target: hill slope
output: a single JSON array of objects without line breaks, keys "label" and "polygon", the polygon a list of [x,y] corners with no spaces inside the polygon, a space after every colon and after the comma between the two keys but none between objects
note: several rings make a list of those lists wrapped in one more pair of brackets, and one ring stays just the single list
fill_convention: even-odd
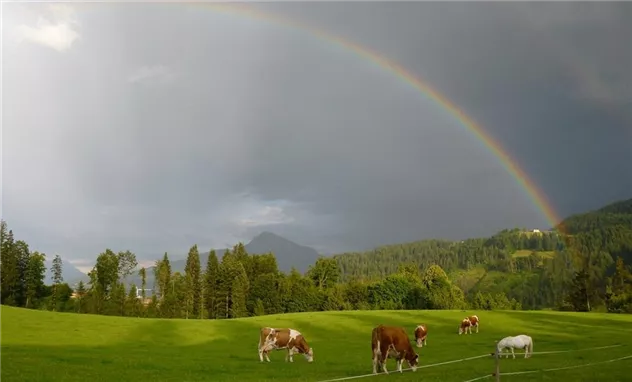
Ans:
[{"label": "hill slope", "polygon": [[603,279],[613,271],[613,261],[619,256],[628,264],[632,264],[632,199],[617,202],[587,213],[570,216],[552,231],[531,231],[516,229],[503,230],[489,238],[478,238],[455,242],[440,240],[427,240],[380,247],[371,251],[339,254],[334,256],[343,272],[343,278],[347,280],[354,278],[381,279],[397,271],[402,264],[411,264],[422,270],[435,263],[451,274],[452,280],[468,294],[479,292],[495,294],[503,291],[510,298],[515,298],[526,309],[559,306],[567,293],[574,270],[569,266],[571,259],[568,245],[581,253],[597,253],[604,254],[596,272],[601,280],[597,282],[601,295],[605,288]]},{"label": "hill slope", "polygon": [[[397,311],[304,313],[231,320],[171,320],[126,318],[36,311],[2,306],[2,379],[38,381],[133,380],[189,381],[206,380],[211,376],[213,381],[316,381],[371,373],[372,363],[368,348],[371,329],[381,323],[404,326],[412,337],[412,329],[421,321],[429,326],[428,347],[414,349],[421,354],[421,364],[428,367],[415,373],[408,372],[396,377],[398,381],[417,381],[422,375],[425,381],[461,381],[489,374],[493,371],[493,360],[486,355],[493,350],[494,341],[516,331],[517,326],[534,337],[536,351],[582,349],[632,342],[632,332],[620,330],[621,326],[632,325],[632,317],[621,315],[556,313],[550,312],[477,312],[482,321],[479,334],[459,336],[456,332],[456,323],[466,314],[475,312],[447,311]],[[294,363],[284,362],[285,352],[270,353],[271,364],[259,362],[255,346],[262,325],[288,326],[300,330],[314,350],[314,362],[309,365],[301,355],[294,355]],[[632,350],[626,346],[611,348],[607,351],[589,350],[558,354],[536,355],[526,361],[518,351],[517,360],[503,360],[501,370],[505,372],[571,366],[613,359],[631,354]],[[625,380],[632,371],[632,361],[621,361],[616,363],[551,373],[546,376],[558,380],[588,381],[605,380]],[[480,355],[484,357],[468,361],[436,366],[431,364]],[[235,346],[234,338],[240,338],[252,346]],[[386,365],[392,373],[395,368],[395,361],[389,360]]]}]

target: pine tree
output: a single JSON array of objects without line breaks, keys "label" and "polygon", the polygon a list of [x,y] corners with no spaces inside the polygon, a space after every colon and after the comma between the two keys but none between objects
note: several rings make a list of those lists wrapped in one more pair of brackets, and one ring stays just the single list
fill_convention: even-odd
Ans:
[{"label": "pine tree", "polygon": [[62,271],[63,263],[59,255],[55,255],[52,264],[52,272],[53,290],[51,300],[52,305],[54,312],[57,308],[58,294],[58,287],[63,281]]},{"label": "pine tree", "polygon": [[233,261],[233,256],[229,249],[225,250],[221,263],[219,263],[217,277],[215,297],[215,317],[219,319],[230,318],[230,298],[232,286],[232,281],[234,277],[231,264]]},{"label": "pine tree", "polygon": [[200,276],[201,270],[199,254],[197,245],[195,245],[190,248],[187,258],[185,269],[186,288],[185,307],[185,317],[188,318],[190,313],[193,317],[198,317],[200,313],[201,301],[202,297]]},{"label": "pine tree", "polygon": [[16,294],[15,292],[16,302],[17,306],[25,306],[27,297],[26,295],[27,287],[27,283],[26,279],[27,275],[27,270],[30,256],[30,252],[28,244],[22,240],[18,240],[15,244],[15,253],[17,257],[18,271],[18,281],[16,287]]},{"label": "pine tree", "polygon": [[218,284],[218,280],[219,262],[215,250],[211,250],[208,257],[207,266],[205,274],[204,300],[208,318],[213,319],[217,317],[216,313],[216,292]]},{"label": "pine tree", "polygon": [[11,305],[16,305],[16,293],[19,282],[18,261],[15,250],[15,244],[12,230],[8,229],[7,223],[3,219],[0,223],[0,262],[1,266],[0,275],[0,296],[2,304]]},{"label": "pine tree", "polygon": [[139,271],[139,275],[141,278],[141,295],[143,299],[143,301],[146,297],[146,291],[145,293],[146,285],[146,268],[142,267]]},{"label": "pine tree", "polygon": [[160,300],[163,301],[168,294],[171,286],[171,276],[172,272],[170,262],[166,251],[162,260],[158,262],[156,267],[157,271],[157,281],[160,293]]},{"label": "pine tree", "polygon": [[36,251],[30,256],[27,268],[26,277],[26,299],[25,308],[31,308],[35,307],[36,299],[42,294],[44,287],[44,282],[46,269],[45,264],[45,255]]},{"label": "pine tree", "polygon": [[86,291],[84,283],[80,280],[77,287],[76,292],[76,302],[77,300],[76,309],[77,313],[81,313],[85,312],[84,302],[85,294],[86,296]]},{"label": "pine tree", "polygon": [[249,285],[247,275],[242,263],[236,260],[235,265],[235,276],[232,281],[231,292],[231,301],[230,314],[231,318],[246,317],[248,314],[246,306],[247,293]]}]

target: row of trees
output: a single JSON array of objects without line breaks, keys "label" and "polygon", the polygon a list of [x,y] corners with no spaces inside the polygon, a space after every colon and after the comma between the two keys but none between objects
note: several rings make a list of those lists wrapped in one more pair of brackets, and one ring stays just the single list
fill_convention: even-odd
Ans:
[{"label": "row of trees", "polygon": [[6,221],[0,221],[0,270],[1,274],[0,287],[0,297],[2,304],[36,308],[45,307],[46,309],[57,310],[70,298],[72,292],[67,284],[63,284],[62,269],[62,262],[59,256],[55,256],[52,262],[52,275],[51,284],[46,285],[46,255],[37,251],[31,252],[27,243],[21,240],[15,240],[13,233],[8,227]]},{"label": "row of trees", "polygon": [[[294,269],[287,274],[279,271],[274,254],[248,254],[243,244],[239,243],[225,253],[220,262],[214,251],[209,252],[206,269],[202,273],[198,248],[195,244],[189,251],[184,274],[172,271],[167,253],[154,267],[156,287],[145,309],[136,305],[134,286],[131,286],[126,303],[123,283],[111,280],[122,280],[125,273],[115,260],[122,257],[107,251],[98,257],[94,270],[102,270],[101,274],[94,271],[89,274],[94,278],[91,284],[97,286],[81,296],[81,312],[106,314],[176,318],[223,319],[267,314],[331,310],[372,309],[462,309],[469,305],[462,290],[450,282],[446,273],[437,265],[430,266],[423,273],[414,265],[401,265],[397,272],[379,281],[368,282],[357,280],[341,283],[341,272],[336,260],[332,258],[321,258],[303,275]],[[520,304],[500,293],[495,296],[480,294],[476,295],[475,306],[481,309],[520,309]],[[146,270],[141,267],[142,290],[145,286]]]},{"label": "row of trees", "polygon": [[[70,299],[71,290],[61,277],[62,263],[58,256],[53,260],[52,286],[45,285],[45,255],[30,251],[26,242],[14,240],[12,233],[2,221],[2,303],[25,307],[99,314],[175,318],[201,318],[220,319],[278,313],[331,310],[366,309],[528,309],[551,308],[582,311],[600,309],[612,312],[632,312],[632,274],[628,265],[632,257],[632,202],[569,218],[552,232],[529,232],[522,230],[504,230],[489,238],[455,242],[432,240],[382,247],[370,252],[343,254],[317,260],[304,275],[293,269],[289,273],[280,272],[274,254],[248,254],[243,244],[237,244],[219,259],[214,250],[202,255],[207,257],[205,270],[201,265],[201,255],[196,245],[190,247],[184,272],[173,272],[167,253],[151,268],[155,282],[149,296],[145,295],[147,270],[139,267],[135,255],[129,251],[115,252],[109,249],[99,254],[87,285],[79,283],[74,290],[76,298]],[[137,273],[141,278],[141,298],[137,297],[136,286],[128,282],[128,278]]]},{"label": "row of trees", "polygon": [[[200,255],[196,244],[190,248],[184,273],[172,272],[169,258],[166,252],[153,268],[156,284],[150,296],[145,296],[147,271],[144,267],[137,271],[141,279],[141,298],[137,297],[136,285],[129,285],[126,281],[138,265],[135,255],[129,251],[115,252],[109,249],[98,255],[95,266],[89,274],[90,280],[87,286],[81,281],[75,288],[75,298],[69,299],[71,291],[67,284],[62,284],[60,258],[54,260],[55,278],[52,289],[44,285],[45,268],[43,261],[39,263],[36,274],[26,273],[26,279],[34,278],[42,289],[33,296],[31,303],[10,293],[13,289],[3,284],[2,304],[26,307],[110,315],[174,318],[199,318],[221,319],[279,313],[332,310],[369,309],[461,309],[472,305],[479,309],[520,309],[520,304],[501,293],[494,295],[477,293],[471,305],[459,287],[453,284],[440,266],[432,265],[422,271],[414,264],[401,264],[397,271],[381,280],[370,281],[355,279],[343,282],[341,270],[335,258],[319,258],[304,275],[293,269],[288,274],[279,271],[274,254],[248,254],[243,244],[239,243],[225,253],[220,261],[213,250],[208,255],[206,270],[201,270]],[[3,237],[3,274],[19,267],[9,269],[16,248],[25,248],[23,242],[13,243],[11,230]],[[67,291],[63,298],[51,291],[63,287]],[[43,259],[44,255],[34,252],[29,258]],[[3,277],[4,283],[11,279]]]}]

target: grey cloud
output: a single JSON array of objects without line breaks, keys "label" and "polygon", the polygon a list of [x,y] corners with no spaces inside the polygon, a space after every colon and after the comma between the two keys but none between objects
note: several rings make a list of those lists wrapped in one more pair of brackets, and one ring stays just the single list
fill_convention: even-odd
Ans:
[{"label": "grey cloud", "polygon": [[[78,13],[82,42],[61,54],[26,44],[5,43],[3,213],[14,230],[42,250],[58,251],[77,259],[91,257],[108,246],[116,249],[129,248],[148,259],[166,251],[183,254],[195,242],[202,248],[219,247],[252,237],[262,230],[271,230],[299,243],[330,252],[431,237],[458,238],[483,235],[511,226],[543,227],[549,223],[486,148],[450,114],[400,79],[349,51],[299,31],[240,16],[217,14],[204,9],[152,4],[115,5]],[[630,5],[623,3],[593,7],[538,6],[491,3],[327,3],[258,3],[253,6],[299,18],[392,58],[442,91],[495,137],[540,185],[563,215],[630,195],[631,181],[630,112],[625,103],[630,90],[630,55]]]}]

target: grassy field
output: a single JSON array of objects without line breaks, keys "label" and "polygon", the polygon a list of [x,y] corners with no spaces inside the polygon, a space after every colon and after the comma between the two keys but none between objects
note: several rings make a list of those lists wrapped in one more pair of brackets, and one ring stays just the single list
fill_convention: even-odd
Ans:
[{"label": "grassy field", "polygon": [[[529,359],[518,357],[501,361],[501,372],[509,372],[562,367],[604,361],[632,354],[632,316],[618,315],[545,312],[383,311],[302,313],[217,321],[140,319],[34,311],[1,306],[1,376],[3,381],[245,381],[318,381],[372,373],[370,337],[372,327],[380,323],[402,325],[411,333],[416,324],[425,323],[429,326],[428,346],[418,349],[422,366],[493,352],[495,341],[507,335],[526,333],[534,338],[534,351],[580,349],[617,344],[624,344],[612,349],[536,355]],[[257,351],[259,326],[291,326],[301,331],[314,349],[315,361],[309,365],[302,356],[296,356],[292,364],[284,362],[285,353],[281,351],[271,353],[271,363],[259,363]],[[464,381],[493,372],[494,362],[491,356],[468,361],[424,368],[417,371],[367,377],[352,381],[387,381]],[[577,369],[502,377],[502,381],[629,381],[632,377],[632,359]],[[458,336],[457,325],[461,318],[476,312],[481,320],[480,334]],[[395,371],[395,360],[388,360],[389,371]]]}]

